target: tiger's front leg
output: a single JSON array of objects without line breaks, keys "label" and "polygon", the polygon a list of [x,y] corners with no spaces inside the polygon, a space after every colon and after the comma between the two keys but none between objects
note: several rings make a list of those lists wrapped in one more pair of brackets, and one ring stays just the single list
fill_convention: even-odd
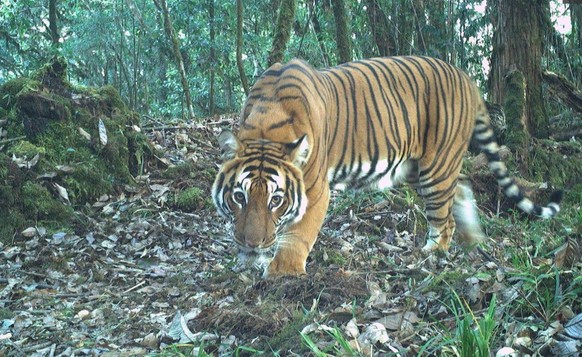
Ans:
[{"label": "tiger's front leg", "polygon": [[306,274],[306,261],[309,254],[316,241],[319,232],[323,223],[329,203],[329,188],[326,184],[321,186],[326,186],[319,190],[313,189],[307,192],[307,196],[309,201],[306,212],[300,221],[290,226],[287,230],[282,233],[278,243],[279,245],[274,257],[265,272],[265,277],[269,277],[289,275],[302,275]]}]

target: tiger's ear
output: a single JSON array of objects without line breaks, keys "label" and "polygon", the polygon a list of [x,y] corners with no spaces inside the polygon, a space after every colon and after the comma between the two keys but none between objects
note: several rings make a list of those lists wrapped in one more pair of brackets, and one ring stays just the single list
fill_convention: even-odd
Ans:
[{"label": "tiger's ear", "polygon": [[238,140],[234,134],[229,130],[223,130],[218,137],[218,141],[221,152],[221,157],[223,161],[226,161],[234,158],[238,149],[240,145]]},{"label": "tiger's ear", "polygon": [[294,165],[300,168],[304,166],[307,162],[309,158],[310,154],[310,149],[306,134],[300,138],[290,143],[286,144],[287,151],[288,155],[291,159]]}]

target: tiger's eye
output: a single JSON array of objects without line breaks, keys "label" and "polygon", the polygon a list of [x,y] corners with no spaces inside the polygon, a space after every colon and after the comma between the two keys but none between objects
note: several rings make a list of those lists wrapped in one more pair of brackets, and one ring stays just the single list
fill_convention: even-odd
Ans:
[{"label": "tiger's eye", "polygon": [[235,192],[233,196],[235,202],[241,204],[241,205],[245,204],[246,201],[245,196],[242,192]]},{"label": "tiger's eye", "polygon": [[273,196],[271,199],[270,205],[271,207],[275,207],[279,206],[282,202],[283,198],[282,196]]}]

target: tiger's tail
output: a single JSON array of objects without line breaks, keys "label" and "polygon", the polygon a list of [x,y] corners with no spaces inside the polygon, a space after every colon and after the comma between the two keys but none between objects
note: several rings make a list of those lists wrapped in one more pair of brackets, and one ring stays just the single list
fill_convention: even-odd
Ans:
[{"label": "tiger's tail", "polygon": [[549,202],[546,206],[541,206],[536,204],[526,197],[513,178],[509,174],[506,166],[501,160],[499,156],[499,146],[496,140],[485,105],[482,104],[477,116],[476,123],[473,133],[473,138],[477,142],[479,149],[487,156],[489,169],[496,177],[498,184],[503,190],[506,196],[515,202],[518,208],[528,214],[546,219],[554,217],[560,210],[559,204],[563,197],[563,192],[559,190],[552,193]]}]

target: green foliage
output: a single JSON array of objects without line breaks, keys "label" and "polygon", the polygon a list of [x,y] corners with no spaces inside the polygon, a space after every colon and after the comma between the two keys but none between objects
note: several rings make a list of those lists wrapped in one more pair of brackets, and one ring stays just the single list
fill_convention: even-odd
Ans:
[{"label": "green foliage", "polygon": [[318,357],[339,356],[364,356],[363,354],[353,349],[352,347],[346,339],[340,329],[334,327],[328,330],[326,328],[326,333],[331,337],[333,341],[331,345],[324,351],[321,350],[311,338],[307,334],[301,333],[301,337],[303,342],[314,355]]},{"label": "green foliage", "polygon": [[[98,87],[109,84],[116,89],[132,110],[166,119],[182,116],[184,105],[179,76],[169,42],[165,36],[159,10],[152,1],[130,3],[90,0],[86,2],[70,4],[58,3],[61,43],[56,49],[47,35],[48,9],[32,0],[11,1],[0,9],[0,28],[8,30],[0,33],[0,82],[16,77],[29,75],[55,55],[65,57],[71,83]],[[388,45],[390,55],[422,54],[442,58],[468,71],[483,85],[487,81],[482,60],[491,54],[492,26],[480,0],[459,0],[451,2],[377,1],[379,11],[386,21],[384,32],[389,37],[381,39]],[[215,94],[216,113],[238,111],[244,99],[235,58],[236,11],[234,1],[188,2],[169,0],[168,6],[173,24],[182,46],[181,51],[197,115],[209,115],[210,75],[214,73]],[[329,2],[296,2],[295,17],[283,61],[295,57],[304,58],[317,67],[337,65],[335,25],[332,8]],[[244,3],[243,67],[252,84],[266,68],[279,1],[258,0]],[[353,57],[357,59],[380,55],[373,30],[379,26],[370,16],[369,6],[366,2],[345,2],[353,48]],[[563,73],[579,74],[582,67],[573,36],[564,36],[564,50],[569,62],[550,60],[547,65]],[[214,7],[213,27],[216,35],[212,42],[210,32],[210,6]],[[557,55],[548,51],[548,57]]]},{"label": "green foliage", "polygon": [[491,344],[497,324],[495,317],[496,297],[494,294],[487,311],[479,321],[469,307],[466,302],[462,302],[457,295],[457,308],[453,303],[453,309],[457,323],[456,332],[456,339],[459,344],[460,355],[464,357],[487,357],[491,355]]},{"label": "green foliage", "polygon": [[206,202],[206,196],[200,188],[196,187],[191,187],[177,193],[174,198],[174,207],[181,210],[186,211],[193,211],[204,206]]},{"label": "green foliage", "polygon": [[493,295],[488,308],[482,317],[477,317],[468,304],[455,293],[448,308],[453,314],[455,318],[455,326],[454,335],[444,330],[444,339],[442,342],[438,336],[428,341],[419,351],[418,356],[426,355],[426,353],[439,351],[439,356],[480,357],[489,357],[492,353],[492,344],[498,324],[495,314],[496,304],[496,296]]}]

